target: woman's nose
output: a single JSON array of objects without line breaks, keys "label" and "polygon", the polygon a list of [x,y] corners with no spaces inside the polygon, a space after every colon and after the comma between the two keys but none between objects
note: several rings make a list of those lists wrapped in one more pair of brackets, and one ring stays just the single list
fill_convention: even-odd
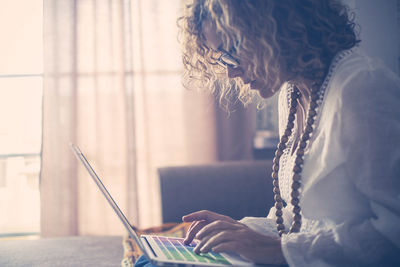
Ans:
[{"label": "woman's nose", "polygon": [[242,68],[239,66],[234,68],[230,66],[227,66],[227,74],[229,78],[231,78],[242,77],[244,73]]}]

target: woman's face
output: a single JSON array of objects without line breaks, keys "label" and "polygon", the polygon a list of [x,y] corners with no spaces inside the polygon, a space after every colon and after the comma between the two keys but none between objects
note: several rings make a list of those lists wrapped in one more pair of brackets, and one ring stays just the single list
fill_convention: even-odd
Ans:
[{"label": "woman's face", "polygon": [[[259,91],[259,94],[264,98],[268,98],[274,95],[274,93],[263,81],[255,79],[253,76],[253,73],[247,73],[248,62],[244,60],[240,60],[240,54],[233,54],[232,56],[236,58],[240,63],[238,67],[233,67],[229,65],[226,66],[227,72],[227,76],[230,78],[241,78],[244,84],[249,84],[251,89]],[[215,51],[221,51],[223,45],[222,40],[218,34],[214,25],[209,21],[205,21],[203,24],[203,32],[205,39],[205,45]]]}]

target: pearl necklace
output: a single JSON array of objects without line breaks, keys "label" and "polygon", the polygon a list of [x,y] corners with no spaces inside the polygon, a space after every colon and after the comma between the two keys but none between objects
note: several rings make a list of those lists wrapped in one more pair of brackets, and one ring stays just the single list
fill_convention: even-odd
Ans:
[{"label": "pearl necklace", "polygon": [[[347,55],[351,54],[354,50],[350,49],[339,53],[331,65],[327,75],[321,87],[316,84],[311,88],[310,103],[306,122],[304,132],[295,148],[295,152],[296,156],[295,160],[295,164],[293,168],[291,200],[291,204],[293,205],[293,222],[289,230],[289,233],[299,232],[302,224],[302,219],[299,196],[300,196],[299,188],[301,187],[301,173],[303,168],[304,158],[304,153],[314,128],[314,124],[317,113],[317,109],[321,103],[327,86],[333,72],[336,67],[338,62]],[[283,217],[283,201],[280,192],[278,175],[280,158],[283,154],[293,130],[297,111],[298,100],[301,96],[300,91],[293,84],[289,84],[293,89],[291,93],[289,108],[289,112],[287,125],[283,135],[281,137],[274,156],[272,170],[273,188],[276,212],[275,211],[277,228],[280,236],[288,233],[285,229]]]}]

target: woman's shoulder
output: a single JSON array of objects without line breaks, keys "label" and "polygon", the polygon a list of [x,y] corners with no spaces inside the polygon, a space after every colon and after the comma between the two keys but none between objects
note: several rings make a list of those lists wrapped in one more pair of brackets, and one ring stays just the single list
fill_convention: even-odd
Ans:
[{"label": "woman's shoulder", "polygon": [[369,56],[360,49],[356,47],[351,50],[345,51],[336,57],[332,65],[337,65],[331,67],[334,68],[332,75],[336,82],[346,83],[363,76],[359,82],[363,82],[380,81],[379,79],[392,80],[398,83],[399,81],[399,76],[397,75],[384,64],[383,61],[377,58]]},{"label": "woman's shoulder", "polygon": [[337,62],[331,74],[331,80],[327,89],[327,95],[343,104],[375,105],[383,102],[388,104],[395,99],[400,100],[400,78],[395,73],[385,66],[381,60],[368,56],[359,49],[354,49]]}]

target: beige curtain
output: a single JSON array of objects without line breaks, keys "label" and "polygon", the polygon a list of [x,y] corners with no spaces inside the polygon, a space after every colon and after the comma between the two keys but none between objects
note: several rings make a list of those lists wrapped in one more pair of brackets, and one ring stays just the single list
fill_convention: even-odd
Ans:
[{"label": "beige curtain", "polygon": [[44,68],[43,138],[41,182],[41,236],[86,235],[105,235],[122,234],[125,230],[85,170],[74,157],[68,146],[69,142],[77,144],[85,154],[119,205],[131,222],[143,228],[161,223],[159,188],[156,169],[161,166],[207,163],[217,160],[217,133],[214,103],[207,95],[182,89],[180,49],[177,40],[176,20],[179,15],[181,4],[179,0],[131,0],[44,0],[44,43],[45,47]]}]

